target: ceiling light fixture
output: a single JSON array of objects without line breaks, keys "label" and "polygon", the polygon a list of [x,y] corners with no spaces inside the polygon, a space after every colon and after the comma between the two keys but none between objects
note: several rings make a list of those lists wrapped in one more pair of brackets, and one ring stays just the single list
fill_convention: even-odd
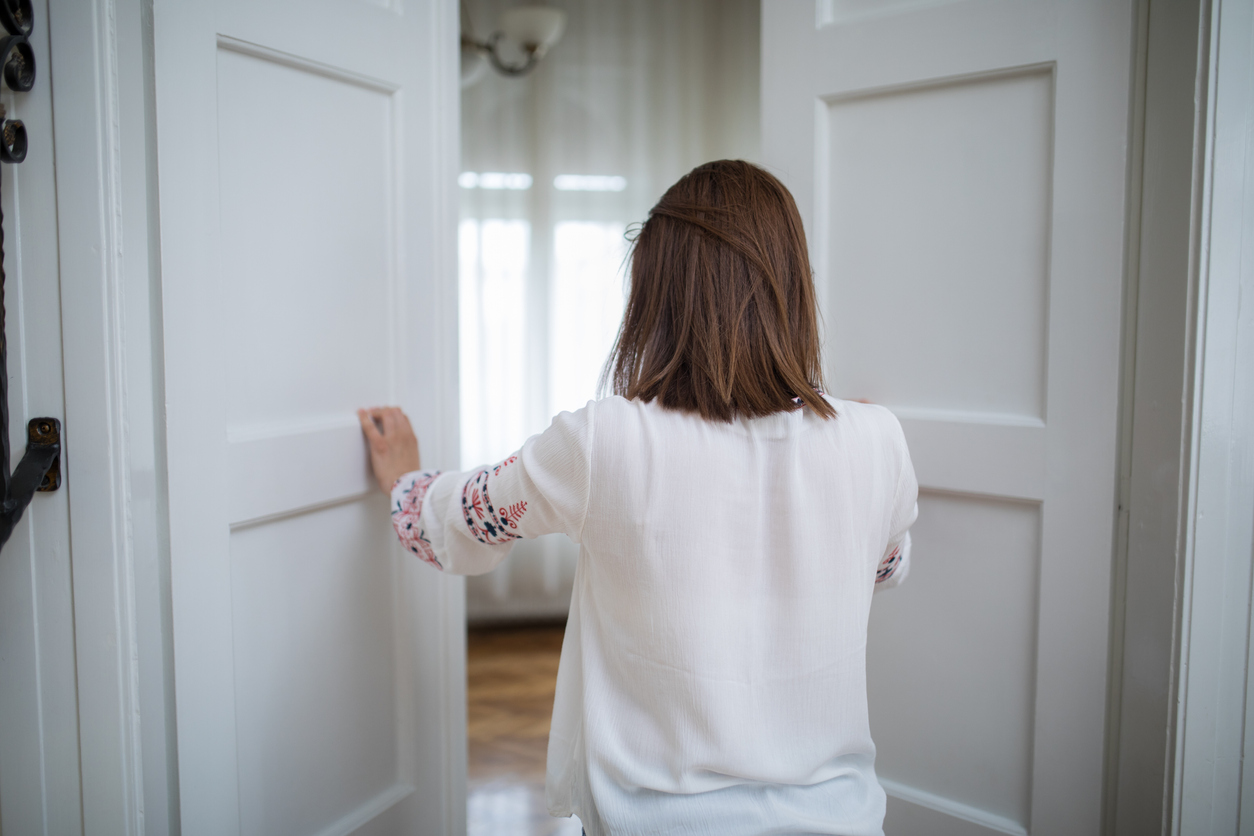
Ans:
[{"label": "ceiling light fixture", "polygon": [[[519,6],[506,10],[501,17],[500,29],[485,40],[480,40],[475,36],[464,0],[461,4],[462,29],[461,34],[461,84],[465,88],[479,80],[487,63],[505,76],[521,76],[527,74],[562,37],[566,21],[566,12],[553,7],[537,5]],[[521,53],[521,61],[509,62],[501,55],[503,43],[513,45],[515,51]]]}]

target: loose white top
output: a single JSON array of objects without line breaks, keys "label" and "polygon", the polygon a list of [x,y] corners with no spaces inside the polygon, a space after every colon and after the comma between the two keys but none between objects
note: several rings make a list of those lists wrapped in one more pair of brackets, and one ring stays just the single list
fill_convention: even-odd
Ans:
[{"label": "loose white top", "polygon": [[561,657],[547,763],[547,803],[554,816],[579,815],[589,836],[649,834],[756,836],[763,834],[881,834],[886,799],[875,775],[865,676],[867,625],[873,590],[898,584],[909,570],[909,528],[916,516],[917,484],[902,431],[892,413],[881,407],[831,399],[838,416],[826,421],[805,407],[763,418],[723,423],[612,396],[560,416],[504,462],[464,473],[411,472],[393,488],[393,522],[405,546],[438,569],[463,574],[485,573],[501,563],[516,539],[561,531],[581,546]]}]

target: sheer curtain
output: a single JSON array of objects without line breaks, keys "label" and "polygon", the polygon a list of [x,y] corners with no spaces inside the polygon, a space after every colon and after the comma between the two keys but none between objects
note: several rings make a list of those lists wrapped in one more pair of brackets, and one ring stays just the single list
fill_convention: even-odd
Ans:
[{"label": "sheer curtain", "polygon": [[[759,0],[549,0],[568,14],[566,33],[530,76],[508,79],[491,72],[463,91],[460,250],[462,456],[464,466],[499,460],[546,426],[557,411],[577,409],[592,398],[623,309],[628,227],[643,220],[662,192],[682,174],[704,161],[722,158],[754,159],[758,156]],[[520,543],[498,571],[468,584],[468,613],[475,620],[562,615],[568,606],[576,549],[563,537]],[[492,33],[508,1],[468,0],[469,17],[478,37]]]}]

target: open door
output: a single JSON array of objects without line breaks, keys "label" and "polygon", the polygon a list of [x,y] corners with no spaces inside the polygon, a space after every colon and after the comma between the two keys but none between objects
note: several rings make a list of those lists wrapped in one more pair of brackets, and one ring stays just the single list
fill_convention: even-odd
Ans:
[{"label": "open door", "polygon": [[1111,568],[1115,519],[1117,411],[1133,14],[1131,3],[1004,2],[928,0],[774,0],[763,4],[763,140],[765,160],[793,191],[805,218],[826,326],[828,381],[840,397],[865,397],[893,408],[905,429],[921,486],[911,579],[903,588],[875,600],[868,649],[869,698],[879,773],[890,796],[885,830],[894,836],[992,833],[1076,836],[1100,832]]},{"label": "open door", "polygon": [[355,408],[397,402],[413,416],[428,467],[457,465],[456,306],[457,15],[454,3],[435,0],[158,0],[153,11],[175,682],[182,833],[193,834],[451,834],[465,832],[464,589],[460,580],[432,572],[402,552],[389,526],[388,501],[371,482]]}]

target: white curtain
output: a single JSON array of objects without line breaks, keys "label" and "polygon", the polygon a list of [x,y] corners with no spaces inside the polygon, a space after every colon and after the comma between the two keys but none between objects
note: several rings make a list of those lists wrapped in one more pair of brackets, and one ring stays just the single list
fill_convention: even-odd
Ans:
[{"label": "white curtain", "polygon": [[[759,147],[759,4],[753,0],[551,0],[568,14],[565,36],[528,77],[509,78],[490,72],[463,91],[460,250],[462,455],[464,467],[501,459],[545,426],[558,411],[577,409],[596,395],[596,385],[622,314],[628,232],[677,178],[699,163],[718,158],[757,159]],[[468,614],[473,621],[563,615],[567,609],[577,551],[563,536],[519,544],[500,569],[468,584]],[[466,11],[479,39],[495,32],[501,12],[513,4],[500,0],[468,0]]]}]

